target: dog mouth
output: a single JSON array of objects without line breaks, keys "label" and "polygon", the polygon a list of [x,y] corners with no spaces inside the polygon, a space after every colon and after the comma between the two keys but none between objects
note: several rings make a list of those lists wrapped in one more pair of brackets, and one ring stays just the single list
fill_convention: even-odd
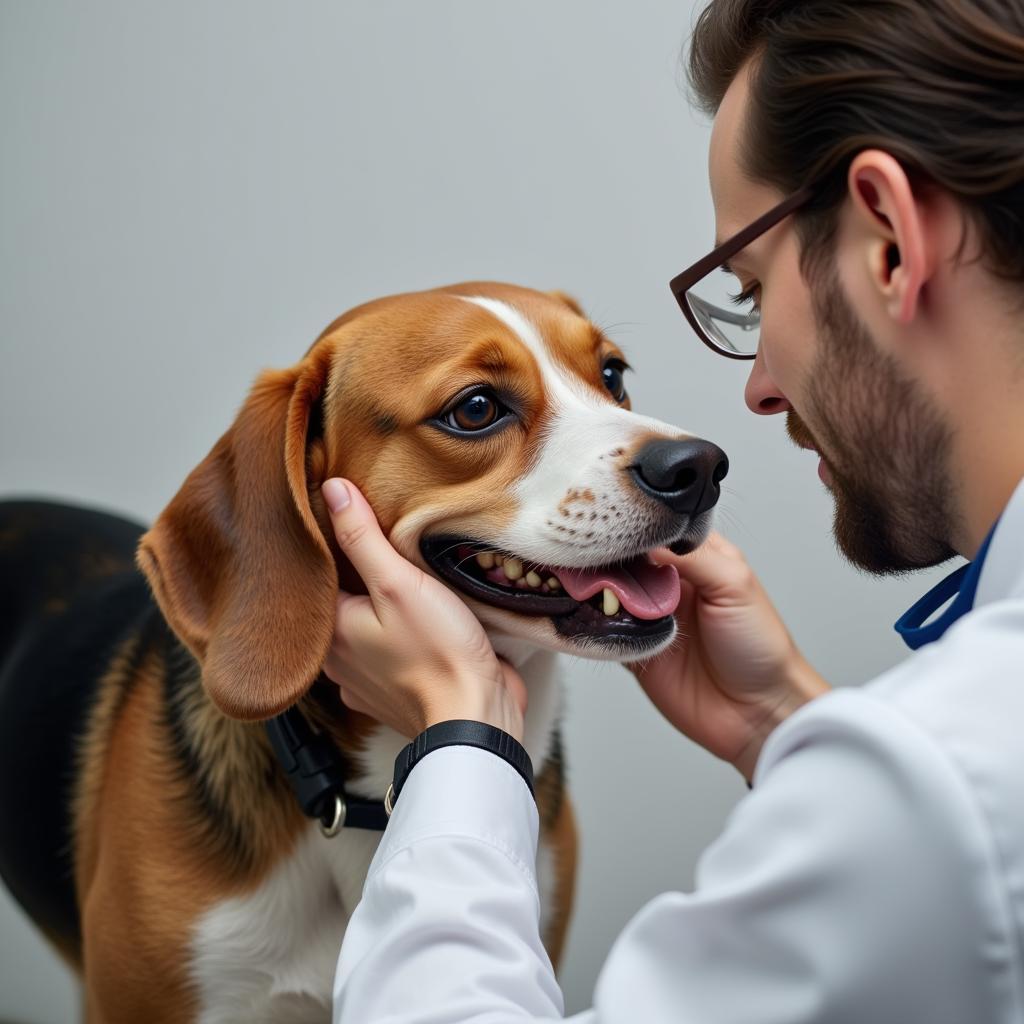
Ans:
[{"label": "dog mouth", "polygon": [[578,642],[611,642],[619,646],[652,645],[672,632],[674,621],[673,615],[680,598],[679,576],[673,567],[655,565],[645,553],[597,568],[579,568],[538,564],[474,539],[444,536],[424,538],[420,547],[425,560],[440,577],[466,595],[485,604],[525,616],[550,618],[559,634]]}]

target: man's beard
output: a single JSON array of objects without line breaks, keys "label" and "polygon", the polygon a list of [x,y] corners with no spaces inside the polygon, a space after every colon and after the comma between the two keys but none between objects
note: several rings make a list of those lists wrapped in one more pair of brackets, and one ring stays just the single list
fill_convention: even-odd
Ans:
[{"label": "man's beard", "polygon": [[839,550],[855,565],[876,575],[896,574],[941,563],[956,554],[949,544],[958,522],[949,471],[952,434],[938,410],[915,382],[905,377],[891,356],[878,351],[845,299],[834,265],[816,268],[811,285],[813,306],[820,336],[820,351],[808,381],[806,414],[821,441],[820,445],[795,411],[787,415],[787,430],[793,440],[824,454],[835,502],[833,532]]}]

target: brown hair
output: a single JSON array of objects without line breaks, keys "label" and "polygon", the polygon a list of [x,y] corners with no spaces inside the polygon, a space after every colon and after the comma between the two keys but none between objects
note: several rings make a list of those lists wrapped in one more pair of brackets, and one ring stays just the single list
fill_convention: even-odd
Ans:
[{"label": "brown hair", "polygon": [[854,156],[865,148],[881,148],[897,158],[913,180],[934,182],[960,200],[979,230],[984,257],[991,269],[1002,276],[1024,283],[1024,0],[711,0],[696,22],[689,55],[689,78],[698,106],[713,115],[741,65],[756,57],[742,150],[747,174],[789,193],[808,183],[818,183],[818,196],[797,218],[807,257],[820,251],[834,231],[838,206],[846,192],[845,174]]}]

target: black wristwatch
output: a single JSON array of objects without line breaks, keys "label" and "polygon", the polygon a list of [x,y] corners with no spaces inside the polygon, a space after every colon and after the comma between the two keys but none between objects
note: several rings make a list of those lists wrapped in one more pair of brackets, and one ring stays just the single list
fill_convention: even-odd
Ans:
[{"label": "black wristwatch", "polygon": [[389,817],[406,779],[414,766],[429,753],[446,746],[463,745],[478,747],[492,752],[507,761],[522,776],[533,796],[534,790],[532,762],[525,748],[512,736],[494,726],[471,720],[449,720],[428,727],[400,752],[395,761],[393,781],[389,787],[383,804]]}]

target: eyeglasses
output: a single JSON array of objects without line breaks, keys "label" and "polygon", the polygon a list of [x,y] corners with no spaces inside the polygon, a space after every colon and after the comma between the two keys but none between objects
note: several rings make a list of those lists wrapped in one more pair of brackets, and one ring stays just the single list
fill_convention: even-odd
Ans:
[{"label": "eyeglasses", "polygon": [[[728,266],[728,260],[810,199],[815,191],[810,187],[805,187],[790,196],[671,280],[670,287],[683,313],[702,341],[717,353],[732,359],[750,360],[756,357],[760,334],[760,311],[752,295],[741,292],[736,278]],[[723,274],[713,274],[720,269]]]}]

